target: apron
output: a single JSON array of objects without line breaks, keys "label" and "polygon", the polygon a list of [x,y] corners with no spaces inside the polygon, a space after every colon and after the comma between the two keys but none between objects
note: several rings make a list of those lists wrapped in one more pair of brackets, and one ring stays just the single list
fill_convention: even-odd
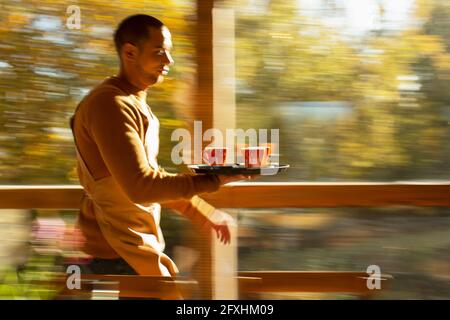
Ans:
[{"label": "apron", "polygon": [[[178,273],[178,269],[174,262],[164,253],[165,244],[160,225],[161,206],[157,203],[147,204],[139,204],[131,202],[111,175],[95,181],[79,151],[74,134],[74,140],[76,148],[78,169],[84,178],[79,180],[84,189],[85,195],[82,201],[82,207],[89,208],[94,212],[96,221],[103,236],[112,249],[121,257],[140,275],[167,276],[174,276]],[[149,123],[144,142],[149,163],[154,169],[158,169],[156,158],[151,156],[157,154],[150,151],[156,146],[151,146],[150,141],[158,143],[158,132],[159,123],[156,117],[147,112]],[[71,122],[71,128],[74,133],[73,116]]]}]

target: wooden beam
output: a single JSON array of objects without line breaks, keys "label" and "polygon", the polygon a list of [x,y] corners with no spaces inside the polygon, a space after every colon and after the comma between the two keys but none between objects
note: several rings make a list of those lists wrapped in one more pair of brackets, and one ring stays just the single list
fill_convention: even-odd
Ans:
[{"label": "wooden beam", "polygon": [[[55,286],[57,290],[62,289],[59,293],[59,299],[77,296],[85,297],[87,299],[92,298],[96,290],[100,289],[104,291],[111,291],[110,295],[114,296],[114,291],[117,291],[117,297],[140,298],[154,298],[175,300],[178,299],[190,299],[194,290],[198,283],[194,280],[182,277],[173,278],[171,277],[149,276],[127,275],[109,275],[83,274],[81,278],[81,288],[69,290],[66,285],[66,278],[62,278],[59,282],[53,283],[47,281],[47,285]],[[38,281],[37,284],[42,283]]]},{"label": "wooden beam", "polygon": [[[239,277],[239,287],[241,292],[253,293],[272,292],[305,292],[328,293],[356,293],[362,295],[367,295],[375,292],[378,290],[370,290],[367,285],[367,280],[368,274],[363,272],[323,272],[311,271],[313,272],[303,271],[244,271],[238,273]],[[392,276],[388,275],[380,275],[381,289],[386,289]]]},{"label": "wooden beam", "polygon": [[303,208],[314,207],[374,207],[398,205],[411,206],[450,206],[450,183],[419,183],[411,182],[409,183],[278,183],[237,183],[220,189],[219,192],[203,195],[204,199],[218,207],[233,208],[289,208],[299,207]]},{"label": "wooden beam", "polygon": [[[312,293],[351,293],[366,296],[378,292],[378,290],[370,290],[366,283],[368,274],[363,272],[310,271],[243,271],[238,273],[239,291],[245,293],[307,292]],[[95,275],[87,274],[82,276],[81,289],[77,290],[68,290],[65,285],[66,278],[61,279],[60,283],[45,283],[52,285],[58,284],[58,288],[65,288],[61,292],[61,298],[80,295],[89,296],[93,290],[100,288],[104,290],[116,290],[119,297],[175,299],[180,298],[189,299],[198,283],[191,279],[181,277],[173,278],[169,277],[124,275]],[[382,273],[380,277],[381,285],[380,290],[387,289],[393,277]]]},{"label": "wooden beam", "polygon": [[212,12],[214,4],[214,0],[197,0],[197,10],[196,51],[197,75],[196,102],[194,113],[194,120],[202,121],[202,127],[203,131],[212,128],[213,122],[213,31]]},{"label": "wooden beam", "polygon": [[[194,163],[198,163],[198,151],[203,150],[202,142],[203,133],[213,127],[213,21],[212,12],[214,5],[214,0],[197,0],[196,40],[195,44],[196,48],[197,78],[195,109],[193,113],[195,121],[201,121],[202,126],[201,139],[197,136],[199,132],[194,132]],[[202,239],[191,239],[198,244],[195,248],[199,253],[199,258],[194,271],[195,276],[199,283],[198,298],[203,299],[213,299],[214,289],[213,250],[213,244],[215,240],[210,237],[204,237],[201,232],[196,234],[195,238],[199,237]],[[200,141],[200,146],[196,145],[196,141]]]},{"label": "wooden beam", "polygon": [[213,127],[221,132],[227,143],[223,145],[230,148],[227,153],[227,158],[230,163],[234,162],[234,150],[235,140],[226,138],[226,129],[235,129],[236,125],[236,96],[235,89],[236,85],[235,74],[235,28],[234,24],[235,18],[233,9],[219,8],[214,8],[213,13],[213,47],[214,71],[213,75],[214,79],[213,118]]},{"label": "wooden beam", "polygon": [[[281,208],[341,207],[374,207],[400,205],[409,206],[450,206],[450,182],[434,183],[427,183],[409,182],[407,183],[235,183],[222,187],[218,192],[202,195],[203,198],[215,206],[221,208]],[[16,186],[2,185],[0,189],[0,209],[30,209],[34,208],[57,209],[73,209],[78,208],[83,194],[82,188],[76,185],[52,186]]]},{"label": "wooden beam", "polygon": [[72,209],[79,208],[83,193],[82,187],[78,185],[63,185],[41,186],[14,186],[4,185],[0,187],[0,209],[11,209],[15,208],[20,209]]}]

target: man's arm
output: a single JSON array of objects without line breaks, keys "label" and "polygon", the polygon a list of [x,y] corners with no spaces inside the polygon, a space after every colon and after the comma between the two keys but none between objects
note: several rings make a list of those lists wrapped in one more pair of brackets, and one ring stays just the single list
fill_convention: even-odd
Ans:
[{"label": "man's arm", "polygon": [[87,128],[95,141],[108,170],[131,201],[138,203],[160,202],[183,199],[191,199],[194,195],[206,192],[216,191],[220,185],[220,179],[216,176],[184,174],[166,175],[152,168],[148,163],[144,146],[140,138],[139,113],[136,107],[126,101],[112,88],[98,93],[95,98],[95,103],[90,104],[86,117]]},{"label": "man's arm", "polygon": [[226,244],[230,243],[230,231],[229,226],[235,223],[232,217],[226,213],[215,208],[204,200],[197,196],[195,196],[189,200],[184,200],[172,201],[163,203],[164,206],[174,210],[189,218],[192,222],[201,227],[201,229],[208,231],[212,229],[216,231],[216,236],[222,243]]},{"label": "man's arm", "polygon": [[195,196],[188,200],[186,199],[171,201],[162,203],[163,206],[174,210],[181,214],[187,218],[200,227],[204,226],[211,216],[215,210],[215,207],[214,207],[198,196]]}]

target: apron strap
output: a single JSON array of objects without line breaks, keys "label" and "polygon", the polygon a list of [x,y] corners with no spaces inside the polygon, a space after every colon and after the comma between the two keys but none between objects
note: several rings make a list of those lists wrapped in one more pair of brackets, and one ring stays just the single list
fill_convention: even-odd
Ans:
[{"label": "apron strap", "polygon": [[74,117],[76,116],[72,116],[70,119],[70,124],[73,136],[78,162],[81,166],[84,172],[87,176],[89,181],[95,181],[85,161],[81,155],[81,154],[78,147],[75,135],[74,126]]}]

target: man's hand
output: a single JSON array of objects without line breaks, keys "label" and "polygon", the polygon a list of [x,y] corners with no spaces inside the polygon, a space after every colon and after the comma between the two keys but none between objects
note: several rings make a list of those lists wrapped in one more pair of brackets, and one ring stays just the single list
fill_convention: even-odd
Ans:
[{"label": "man's hand", "polygon": [[211,229],[215,230],[217,238],[224,244],[229,244],[231,239],[230,233],[229,226],[235,226],[235,221],[231,216],[225,212],[216,209],[211,216],[204,226],[204,229],[209,230]]}]

